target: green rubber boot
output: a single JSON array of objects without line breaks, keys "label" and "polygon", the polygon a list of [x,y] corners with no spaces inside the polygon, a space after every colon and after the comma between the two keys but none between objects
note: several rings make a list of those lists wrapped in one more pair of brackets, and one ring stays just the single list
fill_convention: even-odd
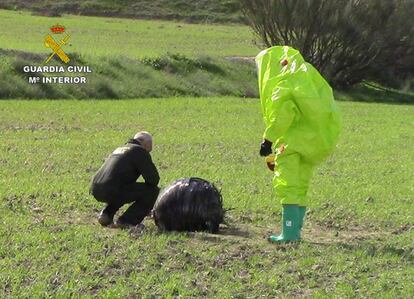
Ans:
[{"label": "green rubber boot", "polygon": [[300,220],[299,205],[283,205],[282,224],[282,232],[279,236],[273,235],[269,236],[269,241],[275,243],[282,243],[296,241],[300,240]]},{"label": "green rubber boot", "polygon": [[299,232],[299,236],[300,236],[304,221],[304,220],[306,213],[306,207],[302,206],[300,206],[298,207],[299,213],[299,228],[300,228]]}]

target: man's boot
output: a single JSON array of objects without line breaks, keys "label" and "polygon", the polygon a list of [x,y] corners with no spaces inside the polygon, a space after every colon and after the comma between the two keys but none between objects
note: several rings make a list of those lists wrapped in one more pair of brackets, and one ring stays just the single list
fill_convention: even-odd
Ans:
[{"label": "man's boot", "polygon": [[108,204],[100,213],[98,217],[98,222],[103,226],[108,226],[112,224],[114,216],[119,208],[116,207]]},{"label": "man's boot", "polygon": [[269,237],[269,241],[275,243],[282,243],[296,241],[300,240],[300,222],[299,205],[283,205],[282,220],[282,232],[279,236],[273,235]]}]

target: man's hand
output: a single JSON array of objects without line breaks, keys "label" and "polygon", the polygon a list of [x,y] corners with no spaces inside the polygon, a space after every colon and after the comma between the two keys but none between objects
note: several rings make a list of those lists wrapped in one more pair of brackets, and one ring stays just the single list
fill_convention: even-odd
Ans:
[{"label": "man's hand", "polygon": [[272,152],[272,142],[268,141],[269,140],[264,139],[261,144],[260,147],[260,156],[267,156],[271,154]]}]

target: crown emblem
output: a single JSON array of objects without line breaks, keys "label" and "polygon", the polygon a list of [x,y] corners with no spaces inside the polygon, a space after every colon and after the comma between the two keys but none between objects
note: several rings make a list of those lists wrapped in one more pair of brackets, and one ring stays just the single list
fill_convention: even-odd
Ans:
[{"label": "crown emblem", "polygon": [[65,31],[65,27],[61,25],[57,24],[51,27],[50,28],[51,32],[54,34],[61,34]]}]

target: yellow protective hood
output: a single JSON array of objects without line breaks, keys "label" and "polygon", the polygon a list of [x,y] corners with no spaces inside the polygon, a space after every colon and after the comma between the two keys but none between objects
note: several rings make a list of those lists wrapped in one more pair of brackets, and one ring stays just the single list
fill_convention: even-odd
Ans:
[{"label": "yellow protective hood", "polygon": [[266,128],[263,137],[277,145],[285,144],[288,151],[300,153],[308,162],[317,163],[327,156],[337,142],[341,124],[341,117],[333,96],[332,89],[326,81],[313,66],[305,62],[299,51],[287,46],[275,46],[260,52],[256,58],[256,63],[258,72],[259,88],[262,111]]}]

